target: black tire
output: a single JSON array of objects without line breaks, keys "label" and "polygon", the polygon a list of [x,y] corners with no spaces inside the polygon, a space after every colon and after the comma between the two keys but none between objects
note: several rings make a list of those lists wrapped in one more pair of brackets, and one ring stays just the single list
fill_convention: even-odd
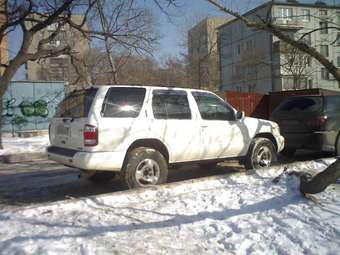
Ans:
[{"label": "black tire", "polygon": [[124,184],[130,189],[157,185],[164,183],[166,183],[168,175],[168,165],[166,160],[164,156],[158,151],[152,148],[141,147],[133,150],[127,155],[127,159],[125,164],[121,172],[121,179]]},{"label": "black tire", "polygon": [[252,142],[249,149],[245,162],[245,166],[247,170],[250,169],[259,169],[266,168],[271,166],[275,163],[277,159],[277,155],[275,147],[271,141],[269,139],[265,138],[255,138]]},{"label": "black tire", "polygon": [[289,158],[293,158],[296,152],[296,149],[290,148],[289,149],[285,149],[279,153],[282,154],[284,157]]},{"label": "black tire", "polygon": [[97,172],[89,177],[88,180],[94,183],[99,184],[108,183],[115,177],[117,173],[108,171],[97,171]]},{"label": "black tire", "polygon": [[336,148],[335,146],[335,152],[336,156],[340,157],[340,134],[339,132],[336,142],[336,146],[335,144]]}]

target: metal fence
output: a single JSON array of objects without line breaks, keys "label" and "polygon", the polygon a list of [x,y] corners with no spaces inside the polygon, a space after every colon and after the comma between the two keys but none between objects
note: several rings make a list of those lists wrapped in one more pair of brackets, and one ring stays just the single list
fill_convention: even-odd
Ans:
[{"label": "metal fence", "polygon": [[27,81],[12,81],[3,98],[3,100],[2,131],[12,131],[10,132],[19,131],[44,130],[48,129],[49,122],[54,115],[57,106],[64,96],[64,82]]}]

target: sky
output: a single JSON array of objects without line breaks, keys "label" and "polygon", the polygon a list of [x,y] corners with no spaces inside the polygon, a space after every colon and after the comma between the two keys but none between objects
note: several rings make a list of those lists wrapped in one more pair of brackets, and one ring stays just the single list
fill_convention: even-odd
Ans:
[{"label": "sky", "polygon": [[[182,53],[186,52],[185,41],[186,32],[195,24],[205,17],[224,16],[226,15],[218,10],[205,0],[177,0],[178,7],[171,7],[166,9],[169,15],[162,13],[158,7],[154,4],[152,0],[140,0],[146,7],[151,9],[159,23],[160,40],[159,44],[153,53],[154,58],[161,63],[165,60],[167,56],[178,56]],[[220,2],[233,9],[242,13],[255,7],[265,2],[265,0],[220,0]],[[13,55],[19,49],[21,41],[21,37],[19,33],[12,33],[9,39],[10,41],[10,54]],[[14,79],[24,79],[25,73],[22,67],[21,69],[17,74]],[[325,2],[332,4],[336,3],[340,5],[340,0],[330,0]],[[315,2],[313,1],[306,1],[309,2]],[[305,1],[299,1],[302,2],[307,2]]]}]

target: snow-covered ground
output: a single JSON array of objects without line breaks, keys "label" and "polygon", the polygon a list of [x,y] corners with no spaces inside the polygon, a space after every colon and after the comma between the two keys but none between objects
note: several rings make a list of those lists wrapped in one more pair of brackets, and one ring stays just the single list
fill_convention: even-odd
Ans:
[{"label": "snow-covered ground", "polygon": [[10,135],[5,135],[2,137],[3,141],[3,145],[4,149],[0,151],[0,155],[4,155],[22,153],[43,152],[45,152],[47,147],[48,145],[49,147],[49,139],[48,135],[44,135],[32,137],[27,138],[13,137]]},{"label": "snow-covered ground", "polygon": [[[283,167],[276,167],[264,172],[237,173],[218,177],[211,177],[204,180],[170,184],[151,189],[125,192],[64,201],[27,208],[0,210],[0,254],[212,254],[340,254],[340,184],[335,184],[317,196],[319,205],[302,197],[298,190],[299,179],[294,176],[284,176],[278,184],[272,182],[273,177],[281,171]],[[333,159],[324,161],[299,163],[289,167],[290,170],[322,171]]]}]

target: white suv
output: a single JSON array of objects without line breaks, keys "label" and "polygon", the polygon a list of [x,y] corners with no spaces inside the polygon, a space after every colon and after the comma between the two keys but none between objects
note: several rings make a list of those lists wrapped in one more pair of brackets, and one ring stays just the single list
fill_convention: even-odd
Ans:
[{"label": "white suv", "polygon": [[161,87],[114,85],[116,86],[101,86],[73,92],[62,101],[54,118],[51,123],[49,132],[51,145],[48,149],[49,158],[68,166],[90,171],[92,180],[97,181],[109,180],[113,172],[119,172],[122,179],[129,188],[160,184],[166,182],[168,173],[168,167],[186,163],[198,163],[206,165],[215,164],[229,158],[243,158],[247,168],[269,167],[276,158],[276,154],[284,148],[284,139],[281,135],[277,124],[269,121],[246,117],[213,93],[201,90]]}]

